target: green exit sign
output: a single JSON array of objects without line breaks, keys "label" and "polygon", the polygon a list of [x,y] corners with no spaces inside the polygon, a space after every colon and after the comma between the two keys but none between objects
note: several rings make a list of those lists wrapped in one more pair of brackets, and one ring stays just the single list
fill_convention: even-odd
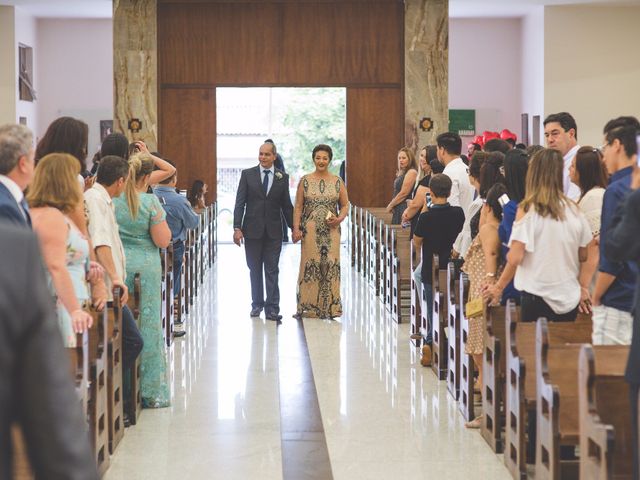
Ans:
[{"label": "green exit sign", "polygon": [[449,112],[449,131],[457,133],[462,136],[472,136],[476,134],[475,118],[476,112],[475,110],[450,109]]}]

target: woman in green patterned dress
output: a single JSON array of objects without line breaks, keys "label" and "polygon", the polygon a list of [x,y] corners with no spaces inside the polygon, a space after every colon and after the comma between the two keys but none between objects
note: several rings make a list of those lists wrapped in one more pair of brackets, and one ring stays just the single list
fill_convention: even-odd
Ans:
[{"label": "woman in green patterned dress", "polygon": [[314,172],[305,176],[300,180],[297,191],[293,222],[293,241],[302,240],[302,246],[297,295],[297,318],[308,317],[331,319],[342,316],[342,307],[340,293],[340,223],[346,218],[348,211],[348,197],[346,187],[339,177],[329,172],[328,168],[333,156],[332,149],[327,145],[320,144],[313,149],[312,158],[316,168]]},{"label": "woman in green patterned dress", "polygon": [[126,282],[129,292],[133,292],[133,281],[135,273],[141,273],[140,331],[144,341],[144,345],[141,355],[141,389],[143,406],[147,408],[158,408],[170,406],[170,394],[167,371],[167,359],[161,319],[161,266],[159,249],[167,247],[171,241],[171,232],[166,222],[164,209],[155,195],[146,193],[150,183],[159,181],[151,176],[158,175],[160,171],[153,172],[154,163],[163,161],[144,152],[132,156],[129,161],[130,167],[125,193],[114,200],[115,211],[120,235],[125,252],[127,276]]}]

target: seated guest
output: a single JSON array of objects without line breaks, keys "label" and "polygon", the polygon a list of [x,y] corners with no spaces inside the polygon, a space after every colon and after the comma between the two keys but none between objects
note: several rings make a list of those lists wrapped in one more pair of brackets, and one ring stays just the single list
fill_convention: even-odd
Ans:
[{"label": "seated guest", "polygon": [[446,268],[449,261],[453,243],[462,229],[464,221],[464,213],[461,207],[455,207],[450,205],[447,200],[451,193],[452,181],[447,175],[441,174],[432,175],[429,187],[431,191],[432,205],[426,212],[420,215],[413,238],[415,249],[422,252],[422,282],[427,302],[428,324],[425,340],[426,348],[423,349],[423,359],[431,359],[430,345],[432,344],[432,277],[432,260],[434,253],[439,255],[440,268]]},{"label": "seated guest", "polygon": [[[177,297],[180,291],[181,273],[184,256],[187,229],[195,229],[198,225],[199,217],[193,210],[187,199],[182,195],[176,192],[177,176],[175,172],[173,175],[162,181],[152,189],[160,201],[167,215],[166,219],[171,232],[171,238],[173,246],[173,259],[174,287],[173,296]],[[173,165],[170,161],[166,160],[169,164]]]},{"label": "seated guest", "polygon": [[73,223],[67,215],[83,202],[82,188],[77,184],[78,161],[69,154],[49,154],[40,160],[36,168],[34,179],[28,193],[28,199],[31,209],[33,227],[39,238],[52,289],[52,293],[56,299],[58,324],[66,347],[76,347],[76,334],[86,331],[92,325],[92,316],[81,307],[90,298],[86,280],[88,273],[89,244],[86,238]]},{"label": "seated guest", "polygon": [[587,262],[583,271],[584,277],[580,279],[581,285],[589,286],[589,293],[593,292],[595,276],[599,261],[599,249],[597,240],[600,234],[602,206],[605,190],[608,180],[608,175],[600,151],[589,146],[579,148],[571,164],[569,171],[570,181],[579,187],[581,192],[578,202],[580,209],[585,215],[591,227],[592,234],[594,238],[589,245]]},{"label": "seated guest", "polygon": [[407,207],[406,201],[413,191],[418,174],[415,158],[413,151],[406,147],[404,147],[399,150],[397,157],[397,165],[396,178],[394,182],[394,196],[387,206],[386,209],[388,213],[393,213],[391,221],[392,226],[400,224],[402,215]]},{"label": "seated guest", "polygon": [[162,272],[159,248],[165,248],[171,243],[171,232],[165,219],[166,215],[157,197],[147,192],[150,180],[158,171],[153,171],[156,158],[146,153],[133,154],[129,161],[130,168],[124,195],[114,199],[115,212],[121,238],[127,260],[126,265],[127,286],[133,288],[134,273],[140,273],[141,284],[140,313],[140,329],[144,342],[144,347],[141,357],[141,385],[142,403],[145,408],[161,408],[170,406],[170,396],[164,334],[161,319],[162,298],[161,294]]},{"label": "seated guest", "polygon": [[192,207],[197,214],[201,214],[206,208],[206,201],[205,197],[208,190],[208,186],[201,180],[195,180],[193,183],[188,195],[188,199]]},{"label": "seated guest", "polygon": [[601,220],[600,239],[600,261],[593,296],[593,344],[620,344],[627,345],[631,343],[632,321],[631,314],[638,271],[633,261],[614,262],[609,259],[605,250],[609,226],[615,211],[629,193],[632,175],[637,159],[636,133],[640,128],[640,124],[635,117],[619,117],[608,122],[604,129],[603,157],[607,169],[611,175],[610,182],[604,194]]},{"label": "seated guest", "polygon": [[22,227],[31,228],[31,219],[27,203],[23,193],[32,180],[35,166],[34,161],[33,134],[26,126],[15,124],[0,125],[0,219]]},{"label": "seated guest", "polygon": [[[482,298],[482,290],[486,285],[494,283],[502,268],[500,257],[500,241],[498,233],[498,229],[502,216],[502,207],[498,199],[507,192],[503,183],[497,183],[486,193],[486,201],[482,206],[482,218],[478,233],[468,251],[462,270],[468,274],[470,284],[469,289],[469,301]],[[468,337],[465,347],[465,354],[472,356],[478,373],[474,391],[482,392],[483,380],[484,327],[485,323],[483,314],[469,318],[469,328]],[[469,428],[480,428],[482,421],[482,415],[465,425]]]},{"label": "seated guest", "polygon": [[[129,371],[143,348],[143,341],[130,309],[126,304],[128,299],[128,289],[125,282],[126,272],[124,249],[121,242],[112,199],[122,194],[129,171],[128,163],[124,159],[114,156],[106,156],[101,158],[94,185],[85,192],[85,199],[89,220],[89,229],[98,261],[103,267],[106,273],[106,279],[108,299],[113,301],[112,290],[114,286],[122,289],[122,354],[123,372]],[[126,403],[130,395],[125,391],[125,420],[127,423],[131,406]],[[129,383],[125,382],[125,390],[130,388]]]},{"label": "seated guest", "polygon": [[535,322],[539,317],[545,317],[550,321],[575,321],[580,302],[587,309],[588,294],[583,296],[578,278],[587,256],[587,246],[592,239],[591,230],[586,219],[577,206],[563,192],[563,157],[557,150],[546,149],[537,153],[530,161],[526,181],[526,195],[518,209],[510,240],[507,262],[516,268],[514,286],[522,292],[521,307],[521,321]]},{"label": "seated guest", "polygon": [[0,430],[0,479],[14,478],[11,468],[11,426],[17,423],[23,431],[30,462],[36,478],[48,479],[97,480],[98,476],[86,428],[86,422],[82,417],[74,387],[68,368],[63,368],[69,361],[56,327],[54,308],[46,283],[37,240],[27,229],[14,226],[0,219],[0,251],[11,253],[4,256],[0,271],[0,329],[7,334],[0,335]]}]

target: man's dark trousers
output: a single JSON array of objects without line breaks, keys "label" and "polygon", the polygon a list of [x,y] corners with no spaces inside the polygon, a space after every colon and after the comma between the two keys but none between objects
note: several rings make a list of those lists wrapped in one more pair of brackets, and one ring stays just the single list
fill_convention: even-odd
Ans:
[{"label": "man's dark trousers", "polygon": [[[247,264],[250,270],[250,274],[252,298],[252,309],[263,308],[267,314],[278,314],[280,297],[278,284],[279,268],[279,259],[282,247],[282,238],[269,238],[265,233],[264,237],[260,239],[245,239],[245,251]],[[266,303],[264,299],[264,287],[266,283]]]}]

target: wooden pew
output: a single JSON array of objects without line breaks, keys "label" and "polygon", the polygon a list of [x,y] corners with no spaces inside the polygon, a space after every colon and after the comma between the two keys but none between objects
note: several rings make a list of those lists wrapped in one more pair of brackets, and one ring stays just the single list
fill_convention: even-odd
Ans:
[{"label": "wooden pew", "polygon": [[[173,344],[174,319],[174,308],[173,285],[174,278],[173,273],[173,247],[171,244],[167,247],[163,260],[166,264],[163,269],[164,274],[163,279],[164,287],[162,308],[164,309],[164,315],[166,320],[164,325],[165,333],[166,346],[169,347]],[[204,269],[204,259],[201,254],[199,261]],[[205,249],[201,248],[201,252]]]},{"label": "wooden pew", "polygon": [[369,239],[369,250],[368,254],[369,264],[369,281],[378,296],[380,289],[379,287],[381,267],[380,262],[380,248],[381,244],[380,227],[380,223],[387,223],[391,220],[392,214],[387,213],[385,208],[369,208],[370,216]]},{"label": "wooden pew", "polygon": [[411,290],[410,333],[412,336],[421,334],[422,300],[422,293],[421,282],[416,284],[413,273],[419,264],[419,260],[421,257],[421,252],[416,251],[412,240],[410,242],[410,248]]},{"label": "wooden pew", "polygon": [[398,225],[385,224],[385,229],[386,233],[384,237],[385,245],[385,252],[386,256],[385,260],[386,276],[385,299],[385,304],[388,310],[391,312],[393,311],[393,288],[394,290],[393,265],[395,252],[394,251],[394,240],[393,231],[402,228]]},{"label": "wooden pew", "polygon": [[361,272],[361,268],[362,260],[361,262],[362,250],[361,237],[362,221],[362,208],[356,206],[354,209],[354,255],[354,266],[357,272]]},{"label": "wooden pew", "polygon": [[[447,305],[448,345],[447,354],[448,358],[447,363],[447,388],[454,400],[458,400],[460,391],[461,363],[461,330],[460,323],[464,308],[461,313],[460,297],[462,285],[461,280],[457,278],[461,272],[457,271],[452,261],[447,264],[445,291],[445,298]],[[467,281],[467,291],[468,289],[468,279]],[[473,370],[470,375],[473,376]]]},{"label": "wooden pew", "polygon": [[392,230],[392,234],[391,243],[392,247],[391,256],[391,262],[392,270],[391,274],[392,282],[391,298],[392,302],[392,317],[397,323],[401,323],[409,318],[410,310],[411,288],[412,275],[410,258],[411,252],[410,230],[401,228]]},{"label": "wooden pew", "polygon": [[[535,352],[536,324],[532,322],[519,322],[507,315],[506,320],[507,338],[506,381],[506,398],[505,411],[506,421],[504,462],[514,478],[526,478],[526,463],[535,463],[536,407],[536,365]],[[591,340],[592,325],[590,316],[579,315],[575,322],[557,322],[549,324],[549,344],[568,343],[587,343]]]},{"label": "wooden pew", "polygon": [[[181,268],[180,283],[177,297],[174,299],[175,305],[175,315],[174,322],[184,322],[185,316],[187,312],[186,290],[185,283],[185,257],[183,260]],[[174,276],[174,282],[175,280],[175,274]]]},{"label": "wooden pew", "polygon": [[122,439],[124,434],[123,411],[123,383],[122,360],[122,320],[121,297],[122,291],[118,288],[114,288],[113,293],[113,302],[108,302],[107,311],[107,346],[107,390],[109,451],[112,455]]},{"label": "wooden pew", "polygon": [[548,322],[544,317],[537,321],[536,337],[536,479],[577,479],[579,474],[579,464],[574,452],[579,440],[578,377],[577,373],[578,357],[583,343],[550,344]]},{"label": "wooden pew", "polygon": [[368,213],[365,208],[361,208],[360,211],[359,226],[360,226],[358,231],[359,235],[358,243],[359,245],[359,259],[358,272],[362,274],[366,280],[367,276],[368,261],[367,236],[367,223]]},{"label": "wooden pew", "polygon": [[92,308],[93,324],[89,331],[89,363],[90,393],[88,406],[89,414],[89,423],[91,440],[95,455],[98,471],[102,476],[108,468],[110,461],[109,450],[108,403],[108,387],[107,350],[108,346],[107,335],[107,307],[101,313]]},{"label": "wooden pew", "polygon": [[387,262],[387,252],[388,244],[387,237],[389,233],[386,222],[382,221],[379,224],[379,233],[378,238],[380,239],[379,244],[379,261],[380,277],[378,282],[380,299],[384,306],[387,304],[387,281],[389,273]]},{"label": "wooden pew", "polygon": [[444,290],[447,280],[447,272],[439,269],[439,259],[438,255],[433,255],[432,268],[432,289],[433,293],[432,324],[432,363],[431,367],[439,380],[445,380],[447,377],[448,341],[445,331],[448,323],[448,318],[447,303],[445,300]]},{"label": "wooden pew", "polygon": [[500,306],[488,306],[485,310],[485,316],[486,326],[484,334],[483,375],[482,412],[484,417],[481,427],[481,433],[483,437],[495,453],[502,453],[504,446],[503,430],[505,426],[504,403],[505,396],[506,342],[505,318],[508,310],[510,317],[515,322],[519,321],[520,315],[520,309],[511,301],[506,307]]},{"label": "wooden pew", "polygon": [[[474,381],[475,363],[472,356],[465,353],[465,349],[468,341],[469,335],[470,323],[465,314],[465,307],[469,299],[470,281],[466,273],[460,273],[458,301],[459,317],[459,326],[456,332],[456,336],[460,338],[456,346],[457,351],[453,350],[457,358],[450,358],[449,362],[455,361],[459,362],[460,381],[459,409],[467,423],[475,418],[474,397]],[[450,324],[450,332],[452,328]],[[451,345],[451,337],[449,342]]]},{"label": "wooden pew", "polygon": [[189,313],[191,305],[193,305],[192,275],[191,264],[193,259],[192,236],[191,229],[187,233],[185,241],[185,255],[183,267],[184,289],[185,290],[184,297],[184,307],[185,315]]},{"label": "wooden pew", "polygon": [[628,388],[624,376],[629,350],[628,346],[615,345],[599,346],[584,345],[580,353],[578,381],[580,422],[580,479],[588,480],[632,479],[633,457],[631,435],[631,429],[639,427],[631,424]]},{"label": "wooden pew", "polygon": [[350,202],[349,208],[349,212],[348,219],[349,223],[348,227],[349,235],[348,234],[349,239],[348,243],[350,252],[351,264],[352,267],[355,267],[356,263],[357,238],[356,225],[356,212],[358,207]]},{"label": "wooden pew", "polygon": [[89,389],[89,333],[85,332],[81,334],[76,334],[76,348],[66,348],[70,363],[70,369],[72,377],[74,381],[79,404],[82,411],[83,418],[87,418],[88,411]]},{"label": "wooden pew", "polygon": [[[129,419],[132,425],[136,425],[142,411],[141,382],[141,360],[138,355],[129,375],[131,385],[129,402],[133,409],[129,412]],[[141,282],[140,273],[135,273],[133,283],[133,292],[129,292],[128,305],[132,312],[136,324],[140,329],[140,315],[141,293]]]}]

